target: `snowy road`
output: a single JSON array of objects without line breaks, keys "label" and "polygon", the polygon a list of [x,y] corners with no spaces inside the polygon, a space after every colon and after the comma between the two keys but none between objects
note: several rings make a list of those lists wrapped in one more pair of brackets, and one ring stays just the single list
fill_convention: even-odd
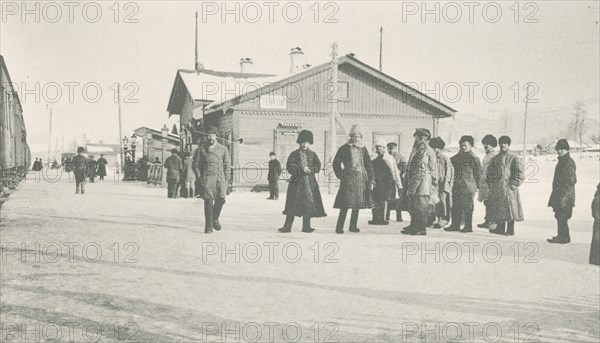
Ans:
[{"label": "snowy road", "polygon": [[[589,206],[598,180],[597,161],[578,166],[577,204],[571,224],[572,244],[550,245],[544,240],[555,235],[555,221],[546,205],[555,161],[540,161],[538,171],[521,187],[526,221],[516,225],[516,237],[495,236],[477,228],[473,234],[450,233],[429,229],[427,236],[409,237],[399,234],[405,223],[394,223],[387,227],[368,227],[370,212],[364,211],[359,220],[360,234],[335,235],[333,229],[338,211],[332,209],[333,197],[323,194],[328,217],[313,222],[316,232],[303,235],[298,219],[291,234],[276,233],[284,219],[281,214],[285,196],[279,202],[265,201],[265,193],[234,193],[229,196],[222,215],[223,230],[212,235],[203,234],[202,199],[166,199],[166,190],[141,184],[106,181],[88,184],[85,196],[74,195],[75,186],[64,176],[59,182],[36,182],[33,172],[1,208],[0,239],[2,246],[1,301],[2,342],[64,341],[87,342],[135,341],[140,342],[236,342],[272,341],[277,342],[447,342],[597,342],[600,338],[600,268],[587,264],[592,222]],[[476,204],[475,222],[482,219],[482,205]]]}]

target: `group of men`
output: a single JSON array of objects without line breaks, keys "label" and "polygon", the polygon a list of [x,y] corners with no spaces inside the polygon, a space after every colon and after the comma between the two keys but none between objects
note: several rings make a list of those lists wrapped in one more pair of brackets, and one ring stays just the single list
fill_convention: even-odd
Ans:
[{"label": "group of men", "polygon": [[[477,226],[481,228],[488,229],[490,233],[511,236],[515,233],[515,222],[524,221],[519,189],[525,178],[523,160],[510,149],[512,139],[506,135],[497,138],[490,134],[486,135],[481,141],[486,153],[482,163],[473,151],[474,141],[472,136],[462,136],[459,142],[460,151],[449,159],[444,153],[445,143],[440,137],[431,138],[430,130],[420,128],[414,133],[415,141],[409,158],[405,166],[401,158],[396,158],[398,169],[405,171],[402,177],[404,186],[396,206],[397,213],[405,209],[411,214],[411,224],[403,229],[402,233],[412,235],[426,235],[426,227],[442,228],[446,231],[468,233],[473,232],[473,215],[475,194],[485,207],[485,221]],[[551,196],[548,205],[554,209],[558,234],[547,242],[564,244],[570,242],[568,221],[571,217],[575,202],[576,166],[569,153],[570,148],[566,139],[560,139],[557,143],[555,149],[558,155]]]}]

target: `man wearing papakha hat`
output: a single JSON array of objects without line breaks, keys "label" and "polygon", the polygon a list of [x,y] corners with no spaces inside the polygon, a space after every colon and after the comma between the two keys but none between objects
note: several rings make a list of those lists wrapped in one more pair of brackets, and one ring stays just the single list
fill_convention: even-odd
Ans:
[{"label": "man wearing papakha hat", "polygon": [[426,235],[426,231],[428,216],[430,212],[430,198],[435,187],[437,187],[437,169],[435,152],[429,147],[428,142],[431,137],[430,130],[423,128],[417,128],[414,134],[414,144],[407,164],[405,189],[409,202],[408,207],[411,218],[411,223],[401,231],[403,234],[418,235]]},{"label": "man wearing papakha hat", "polygon": [[478,201],[483,203],[486,209],[485,214],[484,222],[476,225],[480,228],[491,229],[495,229],[496,227],[495,223],[491,222],[489,219],[490,204],[489,203],[489,187],[485,179],[488,167],[491,161],[498,153],[496,148],[498,144],[496,137],[490,134],[483,137],[482,142],[486,154],[483,159],[482,164],[482,179],[480,183],[480,187],[478,193]]},{"label": "man wearing papakha hat", "polygon": [[321,169],[321,163],[316,153],[310,150],[310,145],[313,144],[313,135],[311,131],[307,130],[302,130],[299,134],[297,141],[299,148],[291,153],[287,160],[286,168],[290,175],[289,185],[287,191],[286,203],[283,213],[286,217],[284,226],[277,230],[282,233],[290,233],[295,217],[303,217],[302,232],[309,233],[313,232],[315,229],[311,227],[311,218],[326,216],[318,184],[315,175],[319,173]]},{"label": "man wearing papakha hat", "polygon": [[486,174],[486,180],[489,186],[490,194],[490,216],[489,220],[497,224],[497,228],[489,231],[490,233],[513,236],[515,221],[523,221],[524,219],[520,197],[518,189],[524,180],[524,165],[522,159],[516,154],[510,150],[511,140],[509,136],[503,136],[498,139],[500,147],[500,152],[491,161]]},{"label": "man wearing papakha hat", "polygon": [[570,235],[568,221],[571,217],[573,208],[575,205],[575,185],[577,181],[576,172],[576,164],[569,154],[570,147],[566,139],[559,139],[556,144],[555,149],[558,155],[558,162],[555,169],[552,187],[552,192],[548,204],[548,206],[553,208],[557,222],[557,227],[558,235],[546,241],[553,243],[565,244],[570,242]]},{"label": "man wearing papakha hat", "polygon": [[[481,163],[479,158],[473,153],[474,137],[466,135],[459,140],[460,151],[450,159],[454,170],[455,177],[452,192],[452,224],[443,230],[448,231],[460,231],[464,233],[472,232],[472,223],[474,207],[474,197],[480,186],[482,173]],[[460,225],[464,215],[464,226],[461,230]]]},{"label": "man wearing papakha hat", "polygon": [[181,158],[178,155],[178,150],[175,148],[171,150],[171,155],[165,161],[164,166],[167,170],[167,174],[166,178],[168,187],[168,198],[177,198],[178,194],[178,187],[180,179],[180,174],[183,167]]},{"label": "man wearing papakha hat", "polygon": [[217,142],[219,132],[217,128],[213,126],[208,126],[204,132],[205,140],[203,145],[199,145],[194,154],[193,167],[198,184],[198,192],[200,197],[204,199],[205,233],[212,233],[213,229],[218,231],[222,229],[219,219],[223,206],[224,206],[228,188],[231,169],[231,158],[227,147]]}]

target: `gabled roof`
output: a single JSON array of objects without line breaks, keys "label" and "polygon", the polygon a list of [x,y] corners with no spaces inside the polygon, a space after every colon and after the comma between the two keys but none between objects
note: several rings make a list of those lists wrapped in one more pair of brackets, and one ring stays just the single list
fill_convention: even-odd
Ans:
[{"label": "gabled roof", "polygon": [[[169,102],[168,111],[173,114],[178,110],[175,105],[176,99],[186,92],[195,100],[204,101],[208,104],[205,108],[206,113],[215,112],[225,110],[235,105],[255,98],[298,81],[325,71],[332,65],[328,62],[316,66],[310,67],[300,72],[290,75],[251,74],[241,73],[219,72],[208,70],[195,71],[183,70],[178,70]],[[347,54],[338,59],[338,65],[349,64],[366,73],[376,78],[438,110],[443,117],[450,117],[457,111],[429,96],[366,64],[355,58],[353,54]]]},{"label": "gabled roof", "polygon": [[180,109],[178,104],[185,100],[186,93],[190,95],[192,99],[209,103],[220,100],[227,100],[251,89],[257,89],[269,82],[270,79],[276,78],[276,75],[266,74],[216,71],[204,69],[198,71],[192,70],[178,69],[170,97],[167,110],[170,113],[177,113]]}]

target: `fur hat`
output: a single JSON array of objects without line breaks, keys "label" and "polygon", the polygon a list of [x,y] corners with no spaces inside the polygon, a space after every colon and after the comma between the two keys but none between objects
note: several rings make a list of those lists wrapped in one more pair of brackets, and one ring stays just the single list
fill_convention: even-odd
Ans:
[{"label": "fur hat", "polygon": [[399,145],[395,142],[389,142],[388,144],[387,142],[387,147],[390,148],[396,147]]},{"label": "fur hat", "polygon": [[205,130],[205,134],[207,135],[214,134],[218,136],[219,136],[219,132],[218,128],[217,128],[213,126],[207,126]]},{"label": "fur hat", "polygon": [[273,151],[272,150],[269,154],[269,156],[276,156],[276,153]]},{"label": "fur hat", "polygon": [[313,139],[313,134],[311,131],[307,130],[303,130],[299,133],[297,141],[298,144],[305,142],[308,142],[309,144],[313,144],[314,140]]},{"label": "fur hat", "polygon": [[438,137],[433,137],[429,142],[429,146],[434,149],[437,149],[435,148],[442,150],[445,148],[445,143],[442,138]]},{"label": "fur hat", "polygon": [[171,148],[171,153],[177,154],[178,153],[178,149],[174,148],[172,150]]},{"label": "fur hat", "polygon": [[482,140],[482,144],[485,145],[489,145],[493,147],[496,147],[498,144],[496,137],[490,134],[487,134]]},{"label": "fur hat", "polygon": [[501,144],[508,144],[510,147],[511,143],[511,139],[510,137],[505,135],[506,136],[502,136],[498,139],[498,143]]},{"label": "fur hat", "polygon": [[570,147],[568,141],[565,139],[559,139],[556,144],[555,149],[556,150],[570,150]]},{"label": "fur hat", "polygon": [[431,133],[428,129],[424,128],[417,128],[413,136],[426,136],[427,138],[431,138]]},{"label": "fur hat", "polygon": [[349,132],[349,136],[358,135],[360,135],[362,138],[363,134],[362,127],[358,124],[353,124]]},{"label": "fur hat", "polygon": [[462,144],[464,142],[469,142],[471,146],[474,146],[474,139],[473,137],[469,135],[465,135],[464,137],[463,135],[459,141],[459,144]]},{"label": "fur hat", "polygon": [[77,149],[77,153],[82,153],[86,150],[82,147],[78,147]]}]

